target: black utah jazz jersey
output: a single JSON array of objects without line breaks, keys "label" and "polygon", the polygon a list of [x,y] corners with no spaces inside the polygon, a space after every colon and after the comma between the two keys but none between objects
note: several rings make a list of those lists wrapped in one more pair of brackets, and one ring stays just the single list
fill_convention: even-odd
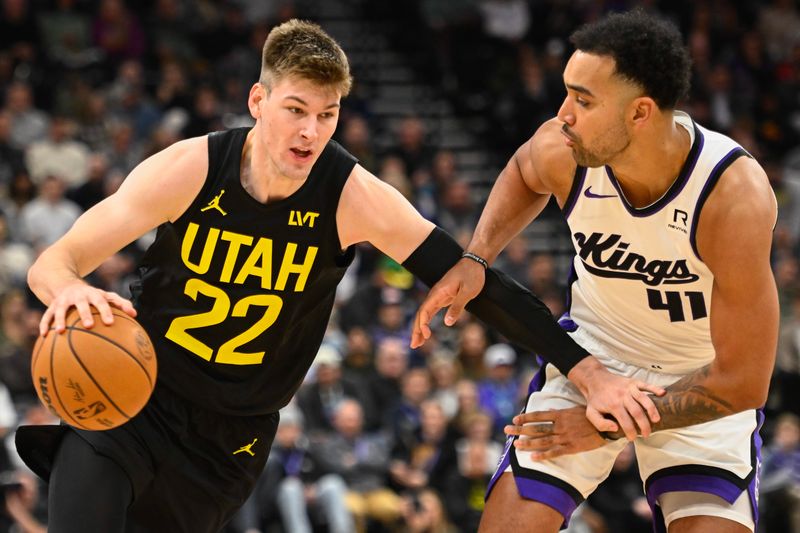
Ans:
[{"label": "black utah jazz jersey", "polygon": [[249,415],[275,412],[286,404],[299,386],[322,341],[331,312],[336,287],[353,257],[353,248],[341,251],[335,214],[343,187],[357,161],[333,140],[328,143],[301,188],[288,198],[264,205],[245,192],[240,181],[240,160],[248,129],[242,128],[209,134],[209,171],[203,188],[186,212],[175,222],[162,225],[140,264],[140,278],[133,288],[139,320],[152,337],[159,358],[159,383],[202,407],[226,414]]}]

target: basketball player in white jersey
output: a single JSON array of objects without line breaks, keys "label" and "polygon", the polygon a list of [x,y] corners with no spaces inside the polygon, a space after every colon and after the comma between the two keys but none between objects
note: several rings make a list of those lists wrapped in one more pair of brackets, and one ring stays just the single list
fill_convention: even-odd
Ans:
[{"label": "basketball player in white jersey", "polygon": [[[757,482],[762,414],[775,355],[778,317],[776,288],[768,259],[777,204],[764,172],[748,153],[726,136],[705,129],[674,108],[689,88],[690,62],[677,29],[640,11],[613,15],[579,29],[571,38],[576,48],[562,75],[568,93],[556,117],[546,123],[516,152],[497,180],[467,251],[477,257],[465,256],[432,290],[417,315],[413,343],[417,346],[430,336],[429,320],[440,308],[450,305],[444,323],[452,325],[484,282],[484,260],[490,264],[510,240],[535,218],[553,194],[568,221],[576,251],[569,292],[569,311],[561,323],[582,346],[599,357],[610,371],[666,387],[667,395],[653,399],[662,417],[649,436],[635,438],[639,467],[656,526],[671,532],[753,532],[757,518]],[[547,364],[532,382],[526,412],[515,418],[504,457],[490,485],[480,531],[555,532],[568,520],[573,509],[608,476],[615,458],[627,441],[600,434],[584,419],[582,395],[552,366]]]}]

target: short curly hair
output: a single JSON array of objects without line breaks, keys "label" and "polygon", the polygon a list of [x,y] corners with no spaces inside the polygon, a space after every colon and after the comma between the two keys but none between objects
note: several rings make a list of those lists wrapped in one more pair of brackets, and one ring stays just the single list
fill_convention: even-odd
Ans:
[{"label": "short curly hair", "polygon": [[679,30],[672,22],[650,15],[639,8],[625,13],[615,13],[580,28],[571,35],[570,40],[578,50],[592,54],[610,56],[616,61],[616,74],[637,84],[663,109],[674,109],[680,100],[686,96],[690,87],[691,61]]},{"label": "short curly hair", "polygon": [[322,86],[330,86],[338,90],[343,97],[349,93],[352,83],[348,59],[339,44],[317,25],[307,21],[292,19],[272,29],[266,39],[262,52],[262,62],[260,82],[269,89],[285,77],[294,76],[311,81]]}]

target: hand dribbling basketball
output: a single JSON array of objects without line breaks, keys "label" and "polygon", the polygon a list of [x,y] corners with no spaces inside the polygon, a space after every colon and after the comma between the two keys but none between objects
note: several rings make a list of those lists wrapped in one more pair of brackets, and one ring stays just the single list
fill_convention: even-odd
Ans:
[{"label": "hand dribbling basketball", "polygon": [[[39,398],[46,407],[67,423],[77,428],[91,430],[106,430],[123,424],[138,413],[147,402],[155,386],[157,367],[155,351],[147,334],[134,318],[135,312],[131,303],[118,295],[82,284],[72,285],[60,293],[47,310],[40,325],[41,334],[34,347],[31,365],[33,381]],[[80,313],[80,309],[88,309],[90,314]],[[98,298],[102,298],[105,305],[98,304]],[[75,298],[80,293],[84,298]]]}]

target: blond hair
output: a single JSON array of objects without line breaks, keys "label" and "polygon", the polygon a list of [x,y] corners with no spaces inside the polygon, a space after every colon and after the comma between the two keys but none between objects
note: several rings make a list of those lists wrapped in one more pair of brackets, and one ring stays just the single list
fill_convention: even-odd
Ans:
[{"label": "blond hair", "polygon": [[265,42],[262,52],[262,61],[260,81],[269,91],[277,83],[287,77],[295,77],[310,81],[321,86],[330,87],[336,90],[344,97],[349,93],[352,83],[349,65],[346,55],[338,43],[316,24],[296,19],[292,19],[272,29]]}]

